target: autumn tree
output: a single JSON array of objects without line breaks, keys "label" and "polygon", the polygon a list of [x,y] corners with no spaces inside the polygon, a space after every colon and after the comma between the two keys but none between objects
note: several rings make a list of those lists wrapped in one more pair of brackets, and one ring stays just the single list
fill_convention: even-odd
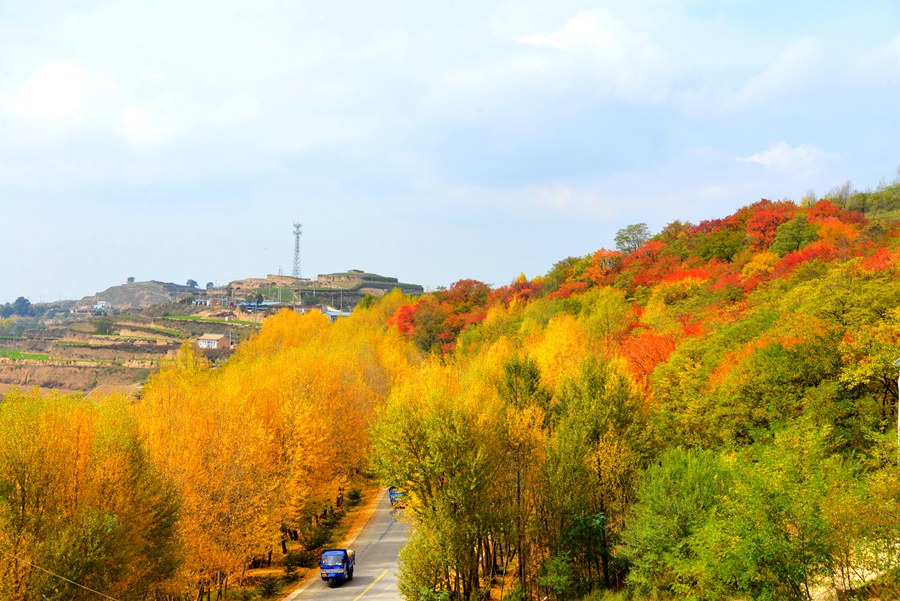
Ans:
[{"label": "autumn tree", "polygon": [[0,408],[0,546],[6,556],[0,566],[0,592],[5,600],[27,600],[45,598],[81,598],[83,591],[74,582],[119,599],[142,599],[174,575],[180,563],[180,541],[176,534],[180,503],[173,485],[157,471],[144,450],[135,422],[122,398],[108,398],[95,403],[73,396],[54,395],[47,397],[8,392]]}]

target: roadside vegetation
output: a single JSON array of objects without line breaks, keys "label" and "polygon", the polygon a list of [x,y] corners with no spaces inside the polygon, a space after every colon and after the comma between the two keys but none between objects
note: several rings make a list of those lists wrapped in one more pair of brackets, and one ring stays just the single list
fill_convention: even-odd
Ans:
[{"label": "roadside vegetation", "polygon": [[616,249],[561,260],[545,275],[494,289],[471,279],[414,299],[396,291],[331,324],[321,313],[281,312],[269,318],[224,364],[214,367],[188,343],[149,380],[138,402],[116,394],[97,401],[78,396],[9,392],[0,407],[0,600],[79,598],[79,590],[33,566],[39,566],[118,599],[192,600],[275,596],[314,561],[317,550],[340,534],[351,490],[367,491],[369,472],[406,492],[403,513],[414,529],[401,557],[400,588],[406,600],[704,599],[895,598],[900,594],[900,475],[897,460],[897,371],[891,363],[900,356],[900,227],[889,217],[900,205],[891,186],[859,202],[850,189],[801,203],[760,201],[724,218],[697,224],[674,222],[655,235],[640,223],[621,230]]}]

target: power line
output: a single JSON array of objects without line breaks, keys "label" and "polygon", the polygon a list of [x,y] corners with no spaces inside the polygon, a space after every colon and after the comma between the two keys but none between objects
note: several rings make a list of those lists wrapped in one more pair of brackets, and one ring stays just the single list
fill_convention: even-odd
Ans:
[{"label": "power line", "polygon": [[0,553],[31,566],[32,567],[83,589],[101,596],[112,601],[120,601],[117,599],[78,583],[26,560],[22,559],[11,553],[0,549]]}]

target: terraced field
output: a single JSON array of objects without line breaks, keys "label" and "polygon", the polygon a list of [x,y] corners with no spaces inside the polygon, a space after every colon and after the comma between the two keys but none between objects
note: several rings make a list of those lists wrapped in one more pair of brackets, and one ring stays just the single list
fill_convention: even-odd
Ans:
[{"label": "terraced field", "polygon": [[[172,357],[183,343],[194,340],[204,333],[226,334],[237,343],[244,340],[259,327],[259,322],[218,316],[146,316],[138,314],[114,316],[71,315],[43,323],[12,335],[6,334],[0,337],[0,394],[17,388],[89,393],[99,387],[138,395],[146,379],[168,357]],[[216,361],[225,359],[231,351],[210,353],[210,359]]]}]

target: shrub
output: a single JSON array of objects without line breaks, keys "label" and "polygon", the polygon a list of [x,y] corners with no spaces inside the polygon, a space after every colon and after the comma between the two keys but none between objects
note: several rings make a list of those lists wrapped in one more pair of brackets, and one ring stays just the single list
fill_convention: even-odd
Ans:
[{"label": "shrub", "polygon": [[330,540],[332,531],[331,527],[323,523],[312,526],[300,532],[299,539],[305,550],[310,551],[326,546]]},{"label": "shrub", "polygon": [[356,487],[348,490],[346,496],[346,503],[348,507],[353,507],[357,505],[361,502],[362,498],[362,492],[360,488]]},{"label": "shrub", "polygon": [[270,598],[275,596],[279,592],[280,584],[279,579],[273,576],[266,576],[261,579],[257,589],[264,598]]},{"label": "shrub", "polygon": [[284,563],[286,567],[297,568],[314,568],[317,564],[315,555],[309,551],[292,551],[285,556]]}]

